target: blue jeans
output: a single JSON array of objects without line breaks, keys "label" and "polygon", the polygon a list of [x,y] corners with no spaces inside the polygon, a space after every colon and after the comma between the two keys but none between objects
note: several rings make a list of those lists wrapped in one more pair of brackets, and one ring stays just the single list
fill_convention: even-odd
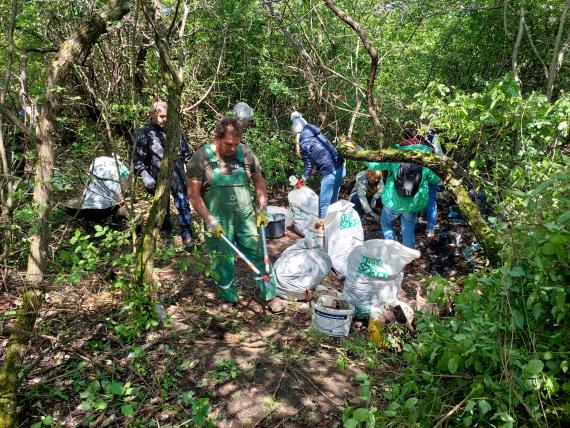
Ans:
[{"label": "blue jeans", "polygon": [[331,173],[322,177],[320,190],[319,207],[319,218],[323,219],[326,215],[329,205],[337,201],[338,199],[338,194],[346,172],[344,162],[341,166]]},{"label": "blue jeans", "polygon": [[434,230],[436,226],[437,216],[437,207],[436,194],[440,187],[439,183],[435,185],[429,184],[428,187],[428,202],[426,208],[427,230]]},{"label": "blue jeans", "polygon": [[385,240],[397,240],[396,232],[394,226],[395,220],[400,216],[402,240],[403,245],[413,249],[415,245],[415,237],[414,230],[417,218],[417,212],[398,212],[386,206],[384,206],[381,213],[381,219],[380,221],[383,235]]},{"label": "blue jeans", "polygon": [[[358,195],[359,194],[354,194],[352,198],[351,197],[350,202],[354,204],[354,208],[362,219],[366,213]],[[367,199],[369,206],[372,200],[372,197],[368,198]]]},{"label": "blue jeans", "polygon": [[[178,213],[178,222],[181,236],[183,240],[192,236],[191,221],[191,214],[189,202],[185,192],[171,192],[174,199],[174,204]],[[170,203],[168,203],[167,210],[161,229],[164,232],[171,233],[173,228],[170,210]]]}]

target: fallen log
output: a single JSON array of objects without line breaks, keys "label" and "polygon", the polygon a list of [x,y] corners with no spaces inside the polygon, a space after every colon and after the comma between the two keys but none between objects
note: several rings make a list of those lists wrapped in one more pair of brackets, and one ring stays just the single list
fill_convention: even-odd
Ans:
[{"label": "fallen log", "polygon": [[450,158],[443,159],[434,154],[415,151],[405,151],[394,148],[388,148],[380,150],[355,150],[351,144],[342,142],[338,149],[345,159],[374,162],[406,162],[418,164],[429,168],[440,177],[452,195],[455,203],[465,220],[466,224],[481,246],[491,265],[496,266],[500,263],[500,247],[498,237],[494,230],[484,221],[477,206],[469,197],[467,189],[462,182],[468,178],[468,173]]}]

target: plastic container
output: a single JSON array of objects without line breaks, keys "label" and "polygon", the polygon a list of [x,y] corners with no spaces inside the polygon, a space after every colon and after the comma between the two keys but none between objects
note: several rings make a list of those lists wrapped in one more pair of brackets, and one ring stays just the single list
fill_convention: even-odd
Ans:
[{"label": "plastic container", "polygon": [[[312,324],[314,328],[323,333],[330,336],[348,336],[355,310],[355,307],[341,298],[334,296],[324,295],[319,297],[316,301],[311,302],[312,310]],[[345,303],[349,309],[332,309],[334,301],[339,301]]]},{"label": "plastic container", "polygon": [[269,215],[281,214],[285,215],[285,227],[289,227],[293,225],[293,215],[292,211],[288,208],[284,207],[270,205],[266,207]]},{"label": "plastic container", "polygon": [[268,225],[266,229],[266,238],[271,239],[279,238],[283,236],[285,232],[285,223],[286,217],[282,214],[272,214],[269,219]]},{"label": "plastic container", "polygon": [[368,341],[378,346],[382,347],[384,344],[384,325],[381,319],[384,313],[388,307],[388,302],[381,302],[371,306],[370,311],[370,315],[368,327]]}]

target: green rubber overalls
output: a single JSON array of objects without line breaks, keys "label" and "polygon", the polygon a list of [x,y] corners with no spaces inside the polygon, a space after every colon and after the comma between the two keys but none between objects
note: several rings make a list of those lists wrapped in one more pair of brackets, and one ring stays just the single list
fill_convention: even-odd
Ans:
[{"label": "green rubber overalls", "polygon": [[[236,156],[239,165],[230,175],[223,175],[219,169],[216,157],[209,144],[205,144],[205,149],[209,156],[212,167],[212,181],[210,189],[204,196],[206,207],[222,227],[227,238],[235,243],[238,247],[260,271],[264,272],[263,254],[262,245],[256,226],[256,216],[245,170],[243,150],[241,143],[237,149]],[[217,281],[218,291],[221,297],[230,302],[237,302],[238,298],[234,278],[234,252],[222,239],[208,236],[205,241],[212,269],[220,275]],[[260,290],[261,298],[267,301],[273,299],[276,294],[276,280],[272,275],[270,286],[266,286],[265,281],[255,278]]]}]

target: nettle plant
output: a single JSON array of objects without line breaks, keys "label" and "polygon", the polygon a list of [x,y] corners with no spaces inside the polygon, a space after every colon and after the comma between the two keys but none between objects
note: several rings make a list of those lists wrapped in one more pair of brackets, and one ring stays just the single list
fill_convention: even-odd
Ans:
[{"label": "nettle plant", "polygon": [[94,225],[95,234],[86,234],[77,228],[69,241],[69,247],[58,252],[58,261],[62,266],[71,268],[69,272],[64,273],[59,277],[59,281],[66,281],[73,284],[78,282],[84,275],[97,271],[104,271],[115,270],[130,271],[135,255],[130,249],[131,239],[131,230],[114,230],[108,226]]}]

